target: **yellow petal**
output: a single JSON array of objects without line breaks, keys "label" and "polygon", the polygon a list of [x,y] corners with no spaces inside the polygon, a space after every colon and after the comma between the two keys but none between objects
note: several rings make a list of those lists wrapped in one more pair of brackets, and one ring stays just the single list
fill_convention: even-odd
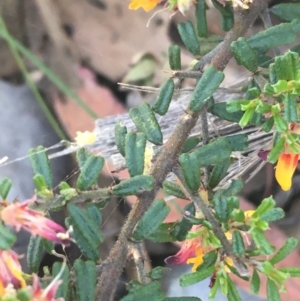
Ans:
[{"label": "yellow petal", "polygon": [[231,273],[231,270],[230,269],[227,265],[231,266],[233,266],[233,261],[230,257],[226,257],[225,262],[228,264],[226,265],[225,264],[225,270],[227,273]]},{"label": "yellow petal", "polygon": [[225,234],[226,238],[229,240],[233,239],[232,238],[232,233],[229,231],[228,230]]},{"label": "yellow petal", "polygon": [[283,190],[286,191],[290,189],[292,184],[292,178],[298,163],[299,158],[299,154],[288,154],[282,153],[279,158],[277,164],[275,175],[277,181]]},{"label": "yellow petal", "polygon": [[188,264],[193,264],[192,271],[195,272],[196,272],[197,268],[203,263],[203,255],[204,255],[201,248],[197,246],[196,251],[197,256],[192,258],[190,258],[185,262]]},{"label": "yellow petal", "polygon": [[152,146],[146,146],[144,157],[144,169],[143,174],[148,174],[150,170],[152,163],[152,159],[154,154],[154,150]]},{"label": "yellow petal", "polygon": [[84,132],[77,131],[76,134],[78,135],[75,138],[75,140],[78,146],[82,147],[86,145],[93,144],[96,140],[96,134],[93,132],[86,131]]},{"label": "yellow petal", "polygon": [[138,8],[142,8],[147,12],[148,12],[156,7],[156,5],[161,1],[159,0],[132,0],[129,6],[129,9],[137,10]]},{"label": "yellow petal", "polygon": [[252,217],[253,213],[254,215],[255,210],[248,210],[244,212],[245,217],[247,218],[248,217]]}]

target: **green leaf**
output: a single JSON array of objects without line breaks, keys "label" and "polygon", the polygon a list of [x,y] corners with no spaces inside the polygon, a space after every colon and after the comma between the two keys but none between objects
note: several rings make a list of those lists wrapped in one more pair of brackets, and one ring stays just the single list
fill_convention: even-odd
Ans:
[{"label": "green leaf", "polygon": [[163,300],[165,301],[201,301],[201,299],[197,297],[167,297],[167,298]]},{"label": "green leaf", "polygon": [[[19,289],[16,294],[16,300],[13,296],[11,300],[9,297],[9,301],[31,301],[32,299],[32,295],[31,297],[32,293],[27,289],[29,288],[22,288],[24,289]],[[4,299],[7,300],[7,299],[8,298]]]},{"label": "green leaf", "polygon": [[204,254],[203,259],[203,263],[198,267],[197,268],[197,272],[199,272],[203,270],[205,270],[213,266],[215,266],[215,264],[218,258],[218,254],[217,254],[216,250],[213,250],[209,252]]},{"label": "green leaf", "polygon": [[283,151],[285,146],[285,141],[284,137],[281,137],[270,152],[267,157],[268,158],[268,162],[272,163],[272,164],[276,163],[280,155]]},{"label": "green leaf", "polygon": [[235,230],[233,233],[232,243],[233,251],[236,255],[241,256],[243,256],[245,253],[245,247],[242,235],[241,234],[238,230]]},{"label": "green leaf", "polygon": [[39,146],[35,149],[30,149],[29,152],[29,157],[34,173],[43,175],[47,185],[47,187],[51,189],[53,187],[52,176],[52,171],[50,166],[50,162],[47,155],[46,150],[43,146]]},{"label": "green leaf", "polygon": [[146,138],[145,134],[141,133],[128,132],[126,136],[125,141],[125,158],[128,171],[131,177],[137,176],[143,174],[144,168],[144,160],[146,144]]},{"label": "green leaf", "polygon": [[287,21],[291,21],[294,19],[295,19],[299,18],[300,14],[300,4],[298,3],[282,3],[276,5],[271,8],[270,9],[271,12],[281,18]]},{"label": "green leaf", "polygon": [[279,271],[281,272],[288,273],[290,277],[300,277],[300,267],[289,267],[285,268],[280,268]]},{"label": "green leaf", "polygon": [[263,131],[267,132],[267,133],[271,131],[274,125],[274,119],[275,118],[271,117],[267,119],[265,123],[263,123],[262,128]]},{"label": "green leaf", "polygon": [[291,24],[289,23],[284,23],[271,27],[252,36],[248,40],[249,45],[255,50],[262,51],[266,52],[268,49],[295,42],[296,40],[296,35]]},{"label": "green leaf", "polygon": [[[184,216],[181,220],[174,223],[170,232],[170,234],[174,237],[179,241],[184,241],[188,233],[191,229],[193,224],[189,219]],[[189,203],[191,204],[186,205],[183,210],[184,214],[190,216],[194,216],[195,214],[195,207],[193,203]]]},{"label": "green leaf", "polygon": [[80,169],[82,169],[82,168],[89,157],[93,156],[87,149],[83,147],[84,148],[81,148],[77,151],[76,156],[77,161]]},{"label": "green leaf", "polygon": [[139,130],[145,134],[147,138],[147,140],[151,142],[156,145],[161,145],[163,141],[163,137],[162,134],[161,129],[156,118],[152,109],[148,103],[144,102],[138,107],[138,111],[134,116],[130,113],[135,111],[135,108],[131,109],[129,113],[133,121]]},{"label": "green leaf", "polygon": [[153,301],[153,300],[157,301],[161,301],[165,300],[165,295],[162,291],[160,282],[156,281],[153,281],[148,284],[137,289],[132,292],[130,292],[127,296],[123,297],[120,301],[142,301],[140,300],[147,301]]},{"label": "green leaf", "polygon": [[195,273],[186,274],[180,277],[180,286],[184,287],[192,285],[201,281],[211,276],[215,269],[215,267],[214,266],[210,266],[209,268],[194,272]]},{"label": "green leaf", "polygon": [[[69,278],[69,268],[67,264],[66,266],[65,264],[64,269],[59,279],[63,281],[61,283],[59,286],[55,296],[57,298],[63,298],[66,300],[68,292]],[[59,262],[55,262],[52,268],[52,276],[55,277],[59,274],[62,268],[63,263]]]},{"label": "green leaf", "polygon": [[208,186],[212,189],[216,187],[221,181],[225,176],[229,167],[231,164],[231,159],[228,158],[221,162],[215,165],[211,173]]},{"label": "green leaf", "polygon": [[0,224],[0,249],[3,250],[7,250],[11,248],[15,243],[17,239],[15,234],[13,233],[8,229],[1,223]]},{"label": "green leaf", "polygon": [[178,24],[178,31],[183,42],[187,49],[195,56],[199,56],[200,54],[200,46],[199,41],[194,28],[193,24],[189,21],[186,21],[188,22]]},{"label": "green leaf", "polygon": [[227,141],[232,152],[233,151],[242,151],[247,150],[248,146],[248,135],[246,134],[238,134],[236,135],[228,136],[224,137]]},{"label": "green leaf", "polygon": [[245,38],[241,37],[235,41],[231,43],[231,49],[237,62],[242,65],[247,69],[252,72],[256,72],[258,68],[258,60],[257,55],[246,40]]},{"label": "green leaf", "polygon": [[198,0],[196,3],[196,11],[195,9],[196,22],[197,32],[199,37],[207,37],[208,35],[208,27],[207,23],[206,14],[207,5],[205,1],[206,0]]},{"label": "green leaf", "polygon": [[80,259],[77,259],[74,263],[75,280],[76,288],[76,300],[79,301],[93,301],[95,300],[96,288],[96,267],[94,262],[92,261],[84,261]]},{"label": "green leaf", "polygon": [[231,152],[229,145],[226,138],[220,138],[214,140],[208,144],[203,146],[195,151],[193,152],[198,158],[201,167],[216,164],[225,160],[226,159],[230,158]]},{"label": "green leaf", "polygon": [[174,83],[173,79],[168,79],[161,88],[160,91],[160,92],[153,105],[153,111],[162,116],[166,114],[169,108],[173,95],[175,86]]},{"label": "green leaf", "polygon": [[262,230],[257,228],[255,228],[250,230],[252,237],[257,247],[257,248],[261,249],[261,252],[266,255],[269,255],[273,253],[274,251],[274,247],[270,245]]},{"label": "green leaf", "polygon": [[286,80],[288,81],[293,80],[297,80],[297,76],[299,71],[300,66],[299,57],[298,53],[289,51],[285,54],[277,57],[275,59],[275,67],[274,65],[275,70],[278,80]]},{"label": "green leaf", "polygon": [[179,46],[173,44],[169,46],[168,54],[169,60],[169,65],[171,69],[172,70],[181,70],[181,50]]},{"label": "green leaf", "polygon": [[152,233],[147,237],[147,240],[160,243],[167,242],[173,242],[178,240],[169,233],[171,230],[174,224],[175,223],[163,223]]},{"label": "green leaf", "polygon": [[283,218],[285,214],[284,210],[280,208],[274,208],[261,215],[260,218],[261,220],[269,223],[272,222],[279,220]]},{"label": "green leaf", "polygon": [[120,121],[119,121],[117,122],[116,122],[114,130],[115,138],[116,145],[118,150],[123,157],[125,157],[125,139],[127,132],[127,127],[122,125]]},{"label": "green leaf", "polygon": [[228,31],[233,28],[234,22],[234,16],[231,4],[230,3],[222,4],[217,0],[212,0],[212,2],[216,9],[220,12],[221,16],[221,27],[224,31]]},{"label": "green leaf", "polygon": [[237,290],[236,286],[228,275],[227,276],[228,293],[227,295],[228,301],[242,301],[242,300]]},{"label": "green leaf", "polygon": [[8,178],[5,177],[0,180],[0,195],[4,201],[6,199],[12,186],[12,181]]},{"label": "green leaf", "polygon": [[256,209],[253,215],[254,219],[256,217],[259,217],[266,213],[272,209],[273,209],[276,204],[271,195],[270,197],[263,199],[263,200],[259,206]]},{"label": "green leaf", "polygon": [[290,93],[286,93],[284,97],[284,119],[288,122],[294,122],[298,121],[297,104],[297,100],[298,96],[294,95],[293,95]]},{"label": "green leaf", "polygon": [[174,196],[183,199],[188,199],[184,193],[181,189],[180,186],[170,181],[164,181],[163,186],[163,190],[164,194]]},{"label": "green leaf", "polygon": [[96,184],[98,178],[101,172],[105,162],[104,158],[99,156],[90,156],[86,161],[83,166],[82,165],[81,171],[76,184],[77,188],[82,191],[86,190],[93,185]]},{"label": "green leaf", "polygon": [[232,180],[232,181],[228,187],[224,190],[222,192],[223,195],[228,197],[229,196],[234,196],[240,192],[242,190],[243,186],[243,181],[239,179],[237,180]]},{"label": "green leaf", "polygon": [[88,204],[87,207],[87,212],[89,216],[94,222],[98,227],[100,227],[102,222],[102,215],[100,211],[96,205],[94,204]]},{"label": "green leaf", "polygon": [[239,99],[237,100],[230,100],[227,102],[226,103],[226,108],[227,112],[232,113],[237,112],[241,114],[242,115],[244,114],[243,112],[241,113],[239,112],[241,111],[243,106],[248,106],[246,105],[250,104],[250,100],[244,99]]},{"label": "green leaf", "polygon": [[46,240],[48,239],[43,238],[43,246],[47,253],[52,254],[53,249],[54,251],[55,245],[53,241]]},{"label": "green leaf", "polygon": [[135,195],[144,191],[148,191],[152,189],[153,188],[154,180],[152,176],[146,175],[140,175],[131,178],[120,183],[116,185],[112,188],[112,194],[116,196],[124,196]]},{"label": "green leaf", "polygon": [[298,240],[295,238],[291,237],[287,239],[284,244],[277,252],[269,261],[273,265],[281,261],[287,257],[297,246],[298,244]]},{"label": "green leaf", "polygon": [[142,240],[147,238],[150,234],[154,233],[156,229],[160,226],[170,211],[170,207],[166,205],[165,201],[161,199],[157,199],[159,200],[154,201],[152,205],[150,207],[142,217],[138,223],[133,234],[133,238],[136,240]]},{"label": "green leaf", "polygon": [[254,294],[258,294],[260,289],[260,279],[259,275],[257,271],[254,267],[252,276],[251,281],[251,290]]},{"label": "green leaf", "polygon": [[224,78],[224,73],[217,70],[215,67],[211,66],[206,70],[205,71],[202,76],[198,82],[194,91],[192,95],[191,100],[189,105],[189,109],[193,112],[197,112],[202,109],[207,102],[220,85]]},{"label": "green leaf", "polygon": [[37,273],[39,270],[40,264],[42,259],[43,251],[43,241],[42,237],[38,236],[31,236],[30,239],[28,246],[27,253],[27,263],[29,268],[31,272]]},{"label": "green leaf", "polygon": [[278,288],[274,281],[269,278],[267,280],[267,293],[268,301],[281,301],[281,299],[279,293]]},{"label": "green leaf", "polygon": [[85,211],[70,203],[67,208],[70,216],[69,219],[70,224],[73,226],[73,233],[76,243],[83,253],[86,256],[90,259],[96,261],[99,259],[100,255],[98,246],[104,239],[99,226],[95,224],[95,223]]},{"label": "green leaf", "polygon": [[260,101],[257,106],[255,110],[256,113],[261,114],[265,114],[271,112],[271,105],[268,104],[264,102]]},{"label": "green leaf", "polygon": [[162,278],[164,275],[166,271],[166,268],[159,266],[158,266],[154,268],[148,273],[147,272],[147,277],[148,277],[154,280],[158,280]]},{"label": "green leaf", "polygon": [[242,117],[244,113],[240,110],[235,110],[237,111],[231,112],[227,111],[227,103],[225,102],[220,102],[222,103],[217,103],[212,106],[209,110],[212,114],[224,120],[225,120],[238,123]]},{"label": "green leaf", "polygon": [[231,211],[228,205],[227,199],[223,197],[214,197],[213,200],[215,210],[217,219],[221,222],[227,222],[230,216]]},{"label": "green leaf", "polygon": [[33,178],[33,181],[38,190],[38,191],[42,191],[43,189],[47,188],[47,186],[44,176],[40,174],[36,174]]},{"label": "green leaf", "polygon": [[185,142],[182,148],[182,153],[187,153],[189,152],[196,147],[201,140],[197,137],[189,137]]},{"label": "green leaf", "polygon": [[255,112],[255,108],[250,108],[248,109],[244,112],[243,116],[239,122],[239,126],[242,128],[243,128],[249,124]]},{"label": "green leaf", "polygon": [[200,185],[200,167],[199,160],[196,154],[192,153],[193,154],[181,154],[179,158],[180,165],[182,169],[186,184],[192,191],[196,191],[199,189]]}]

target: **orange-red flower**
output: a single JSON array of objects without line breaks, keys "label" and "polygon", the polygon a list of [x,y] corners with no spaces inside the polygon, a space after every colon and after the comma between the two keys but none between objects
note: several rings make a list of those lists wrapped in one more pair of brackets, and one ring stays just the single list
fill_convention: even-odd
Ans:
[{"label": "orange-red flower", "polygon": [[300,154],[292,153],[287,153],[283,152],[279,157],[276,168],[275,175],[277,181],[283,190],[286,191],[290,189],[292,184],[292,178],[298,164],[299,158],[300,158]]},{"label": "orange-red flower", "polygon": [[147,12],[148,12],[156,7],[162,0],[131,0],[131,2],[129,6],[129,9],[138,10],[136,9],[142,8]]},{"label": "orange-red flower", "polygon": [[45,289],[41,288],[40,282],[38,276],[34,274],[33,277],[32,296],[32,297],[31,301],[64,301],[64,299],[62,298],[55,299],[55,296],[58,288],[62,281],[55,278],[53,280]]},{"label": "orange-red flower", "polygon": [[24,288],[26,287],[26,283],[22,276],[22,269],[18,259],[19,258],[18,254],[11,250],[0,250],[0,300],[5,294],[6,288],[10,285],[11,287],[15,289]]},{"label": "orange-red flower", "polygon": [[[203,258],[204,254],[212,250],[214,248],[211,246],[205,246],[203,242],[203,238],[202,235],[201,235],[191,239],[186,239],[183,243],[181,248],[178,253],[172,256],[166,258],[165,261],[168,264],[174,265],[189,264],[193,264],[192,270],[195,271],[203,262]],[[193,226],[193,230],[199,229],[202,227],[200,226]]]},{"label": "orange-red flower", "polygon": [[43,213],[33,210],[28,207],[31,203],[35,201],[35,197],[22,203],[13,203],[4,208],[1,212],[1,217],[4,222],[8,225],[14,227],[18,231],[22,228],[27,231],[34,235],[38,235],[59,244],[69,245],[70,239],[68,232],[60,225],[45,217]]}]

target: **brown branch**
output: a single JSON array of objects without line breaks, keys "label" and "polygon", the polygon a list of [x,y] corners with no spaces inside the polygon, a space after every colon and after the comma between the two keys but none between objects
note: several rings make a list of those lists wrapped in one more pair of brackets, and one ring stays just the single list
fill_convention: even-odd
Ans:
[{"label": "brown branch", "polygon": [[[179,154],[184,143],[190,132],[195,125],[202,111],[195,114],[185,113],[179,121],[174,131],[166,143],[151,171],[151,174],[154,178],[155,182],[154,187],[151,191],[140,194],[127,219],[121,230],[120,235],[107,260],[108,264],[103,267],[103,271],[97,286],[96,300],[101,301],[108,301],[112,300],[115,293],[117,282],[122,272],[126,262],[127,256],[127,241],[131,236],[135,226],[139,220],[151,205],[167,174],[171,171],[175,161]],[[218,47],[218,51],[212,61],[212,65],[219,70],[223,70],[232,56],[230,46],[231,42],[235,41],[238,37],[243,36],[262,10],[265,8],[270,0],[255,0],[248,11],[244,11],[245,15],[239,14],[236,20],[235,25],[232,30],[228,32],[223,42]]]}]

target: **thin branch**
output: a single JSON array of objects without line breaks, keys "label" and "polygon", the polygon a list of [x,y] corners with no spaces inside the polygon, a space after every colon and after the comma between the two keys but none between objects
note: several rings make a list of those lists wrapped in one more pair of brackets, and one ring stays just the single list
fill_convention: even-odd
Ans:
[{"label": "thin branch", "polygon": [[[127,250],[128,240],[131,236],[135,226],[141,217],[148,209],[151,205],[156,195],[167,175],[171,171],[185,141],[203,111],[193,114],[185,113],[179,121],[174,131],[166,143],[162,151],[158,156],[157,160],[150,172],[154,179],[154,187],[151,191],[140,194],[129,215],[121,231],[120,235],[107,260],[109,264],[104,266],[102,274],[97,284],[96,301],[108,301],[112,300],[116,290],[117,280],[120,276],[126,263],[127,255]],[[259,14],[267,5],[270,0],[255,0],[248,11],[245,11],[245,15],[240,14],[237,17],[235,25],[232,30],[227,33],[223,42],[218,46],[218,50],[212,60],[212,65],[219,70],[223,70],[232,56],[230,44],[238,38],[244,35],[248,29],[256,19]],[[107,279],[116,281],[106,281]]]},{"label": "thin branch", "polygon": [[237,257],[236,256],[233,251],[232,246],[226,237],[224,232],[220,226],[219,222],[215,218],[211,211],[199,194],[193,193],[186,184],[185,181],[184,176],[181,169],[177,166],[173,168],[173,171],[177,177],[180,181],[185,194],[193,201],[196,206],[203,214],[205,218],[212,226],[212,230],[217,238],[219,239],[227,255],[232,258],[233,261],[237,270],[241,276],[250,276],[248,271],[243,263],[243,260]]},{"label": "thin branch", "polygon": [[141,284],[146,285],[149,281],[147,280],[149,280],[146,275],[144,263],[145,261],[145,250],[144,243],[142,242],[130,242],[128,248],[129,246],[129,251],[132,255],[133,259],[136,269],[138,280]]}]

